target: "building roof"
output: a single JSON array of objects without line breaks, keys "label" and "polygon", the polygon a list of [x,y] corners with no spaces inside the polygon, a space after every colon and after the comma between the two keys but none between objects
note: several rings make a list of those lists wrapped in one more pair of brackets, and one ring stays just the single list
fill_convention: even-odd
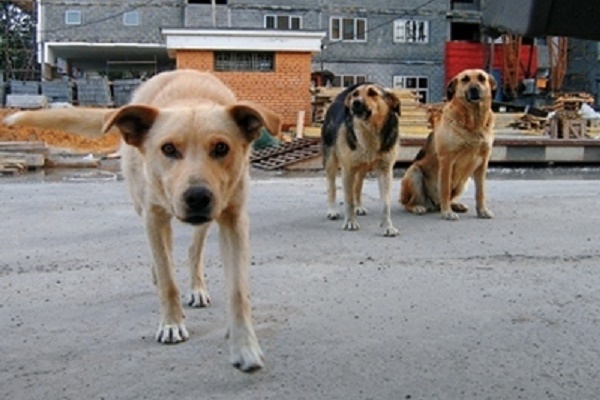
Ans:
[{"label": "building roof", "polygon": [[321,31],[272,30],[262,29],[204,29],[182,28],[164,28],[160,31],[165,36],[167,48],[170,52],[174,50],[198,50],[273,51],[320,52],[322,40],[325,36],[325,32]]}]

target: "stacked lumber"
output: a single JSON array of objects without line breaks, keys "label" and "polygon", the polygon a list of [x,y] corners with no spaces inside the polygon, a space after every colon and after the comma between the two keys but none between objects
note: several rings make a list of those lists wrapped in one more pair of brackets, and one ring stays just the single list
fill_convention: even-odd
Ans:
[{"label": "stacked lumber", "polygon": [[568,110],[573,111],[579,110],[584,103],[592,106],[594,103],[594,99],[592,95],[588,93],[580,92],[575,93],[564,93],[559,95],[556,99],[552,107],[554,111],[564,110]]},{"label": "stacked lumber", "polygon": [[432,128],[431,124],[435,119],[431,117],[435,114],[436,105],[432,104],[424,104],[420,102],[419,97],[416,92],[408,89],[392,89],[391,91],[398,97],[401,103],[401,116],[399,119],[399,127],[401,136],[415,136],[422,137],[428,135]]},{"label": "stacked lumber", "polygon": [[[428,121],[430,117],[429,106],[420,102],[417,94],[413,91],[406,89],[390,89],[399,99],[401,103],[401,116],[399,120],[400,131],[402,136],[425,136],[430,132],[431,128]],[[316,87],[312,89],[312,122],[316,124],[323,123],[327,109],[333,100],[344,88]]]},{"label": "stacked lumber", "polygon": [[14,174],[42,168],[45,166],[48,153],[48,149],[44,142],[0,142],[0,174]]},{"label": "stacked lumber", "polygon": [[509,123],[508,126],[515,129],[526,131],[533,131],[541,133],[545,132],[548,126],[548,118],[534,115],[530,114],[522,114]]}]

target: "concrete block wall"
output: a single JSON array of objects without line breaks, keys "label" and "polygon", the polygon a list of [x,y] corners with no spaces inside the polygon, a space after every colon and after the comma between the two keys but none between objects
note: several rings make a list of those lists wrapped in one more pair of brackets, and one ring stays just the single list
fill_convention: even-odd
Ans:
[{"label": "concrete block wall", "polygon": [[[73,42],[82,41],[96,43],[124,42],[129,43],[165,43],[160,31],[160,27],[181,27],[186,0],[155,0],[151,2],[134,0],[122,1],[102,0],[98,1],[88,0],[62,0],[58,2],[41,2],[44,15],[43,22],[43,41],[54,42]],[[139,26],[126,26],[123,22],[122,13],[133,9],[139,13],[140,22]],[[81,25],[65,25],[65,14],[67,10],[81,10],[82,20]]]},{"label": "concrete block wall", "polygon": [[42,81],[41,84],[41,91],[44,96],[46,96],[49,102],[61,102],[72,103],[74,98],[73,93],[73,83],[68,81]]},{"label": "concrete block wall", "polygon": [[267,107],[281,116],[283,125],[296,125],[298,111],[305,111],[305,124],[309,124],[311,117],[311,97],[310,93],[311,53],[280,52],[275,55],[275,72],[214,72],[214,53],[210,51],[177,51],[177,68],[187,68],[213,72],[217,76],[234,91],[239,100],[254,101]]},{"label": "concrete block wall", "polygon": [[77,97],[79,105],[92,106],[109,106],[113,104],[109,83],[106,78],[94,78],[92,79],[80,79],[76,81],[77,87]]},{"label": "concrete block wall", "polygon": [[120,79],[118,80],[114,80],[113,83],[114,105],[120,107],[130,102],[132,92],[143,82],[139,79]]},{"label": "concrete block wall", "polygon": [[40,83],[37,81],[28,81],[12,80],[9,82],[10,88],[10,94],[17,95],[38,95],[40,92]]}]

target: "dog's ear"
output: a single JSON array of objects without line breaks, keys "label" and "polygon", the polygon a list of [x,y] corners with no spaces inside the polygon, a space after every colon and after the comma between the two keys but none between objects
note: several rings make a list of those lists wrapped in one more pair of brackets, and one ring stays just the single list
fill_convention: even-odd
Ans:
[{"label": "dog's ear", "polygon": [[492,97],[493,100],[496,96],[498,86],[497,82],[493,75],[489,74],[488,75],[488,80],[490,85]]},{"label": "dog's ear", "polygon": [[391,110],[399,116],[401,115],[401,103],[399,99],[393,92],[386,90],[384,90],[384,99],[387,103]]},{"label": "dog's ear", "polygon": [[264,126],[269,132],[273,136],[278,138],[282,138],[281,124],[282,124],[280,116],[269,109],[260,104],[252,102],[246,101],[242,101],[237,103],[239,105],[244,105],[249,107],[255,110],[259,113],[263,120]]},{"label": "dog's ear", "polygon": [[[241,102],[227,107],[227,110],[244,135],[245,138],[250,142],[257,139],[260,135],[260,128],[265,127],[273,134],[276,134],[270,130],[275,129],[276,132],[279,132],[279,127],[275,128],[274,127],[269,128],[267,124],[266,119],[258,109],[257,105],[247,102]],[[277,117],[277,121],[272,121],[274,125],[275,123],[279,124],[279,117]]]},{"label": "dog's ear", "polygon": [[129,105],[121,108],[114,113],[109,115],[103,126],[103,132],[107,132],[111,127],[115,126],[120,131],[125,142],[130,145],[137,147],[141,146],[148,132],[154,123],[159,113],[158,109],[149,106],[139,105]]},{"label": "dog's ear", "polygon": [[457,79],[455,78],[454,78],[447,84],[446,91],[446,98],[448,101],[452,99],[454,97],[456,90],[457,83]]}]

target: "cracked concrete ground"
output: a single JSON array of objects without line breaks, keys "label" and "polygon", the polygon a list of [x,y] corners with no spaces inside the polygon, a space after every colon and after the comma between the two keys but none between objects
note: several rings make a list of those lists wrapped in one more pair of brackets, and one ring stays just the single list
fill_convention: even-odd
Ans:
[{"label": "cracked concrete ground", "polygon": [[[250,275],[255,327],[266,357],[266,369],[250,375],[235,370],[227,362],[223,273],[214,232],[209,236],[206,273],[213,304],[207,309],[185,309],[191,339],[179,345],[160,345],[152,339],[158,322],[158,300],[151,281],[149,253],[140,219],[135,215],[122,181],[54,183],[0,181],[0,398],[7,399],[409,399],[594,399],[600,392],[600,253],[598,249],[600,180],[489,180],[488,203],[496,219],[478,220],[472,210],[458,222],[443,221],[436,213],[420,217],[407,214],[395,202],[392,217],[401,235],[391,239],[380,235],[376,180],[365,182],[365,205],[372,213],[360,219],[363,228],[357,232],[341,231],[341,221],[327,221],[324,178],[271,178],[253,180],[250,205],[252,256]],[[186,226],[176,225],[175,256],[182,293],[187,287],[186,249],[191,234]],[[472,187],[463,198],[473,208]]]}]

